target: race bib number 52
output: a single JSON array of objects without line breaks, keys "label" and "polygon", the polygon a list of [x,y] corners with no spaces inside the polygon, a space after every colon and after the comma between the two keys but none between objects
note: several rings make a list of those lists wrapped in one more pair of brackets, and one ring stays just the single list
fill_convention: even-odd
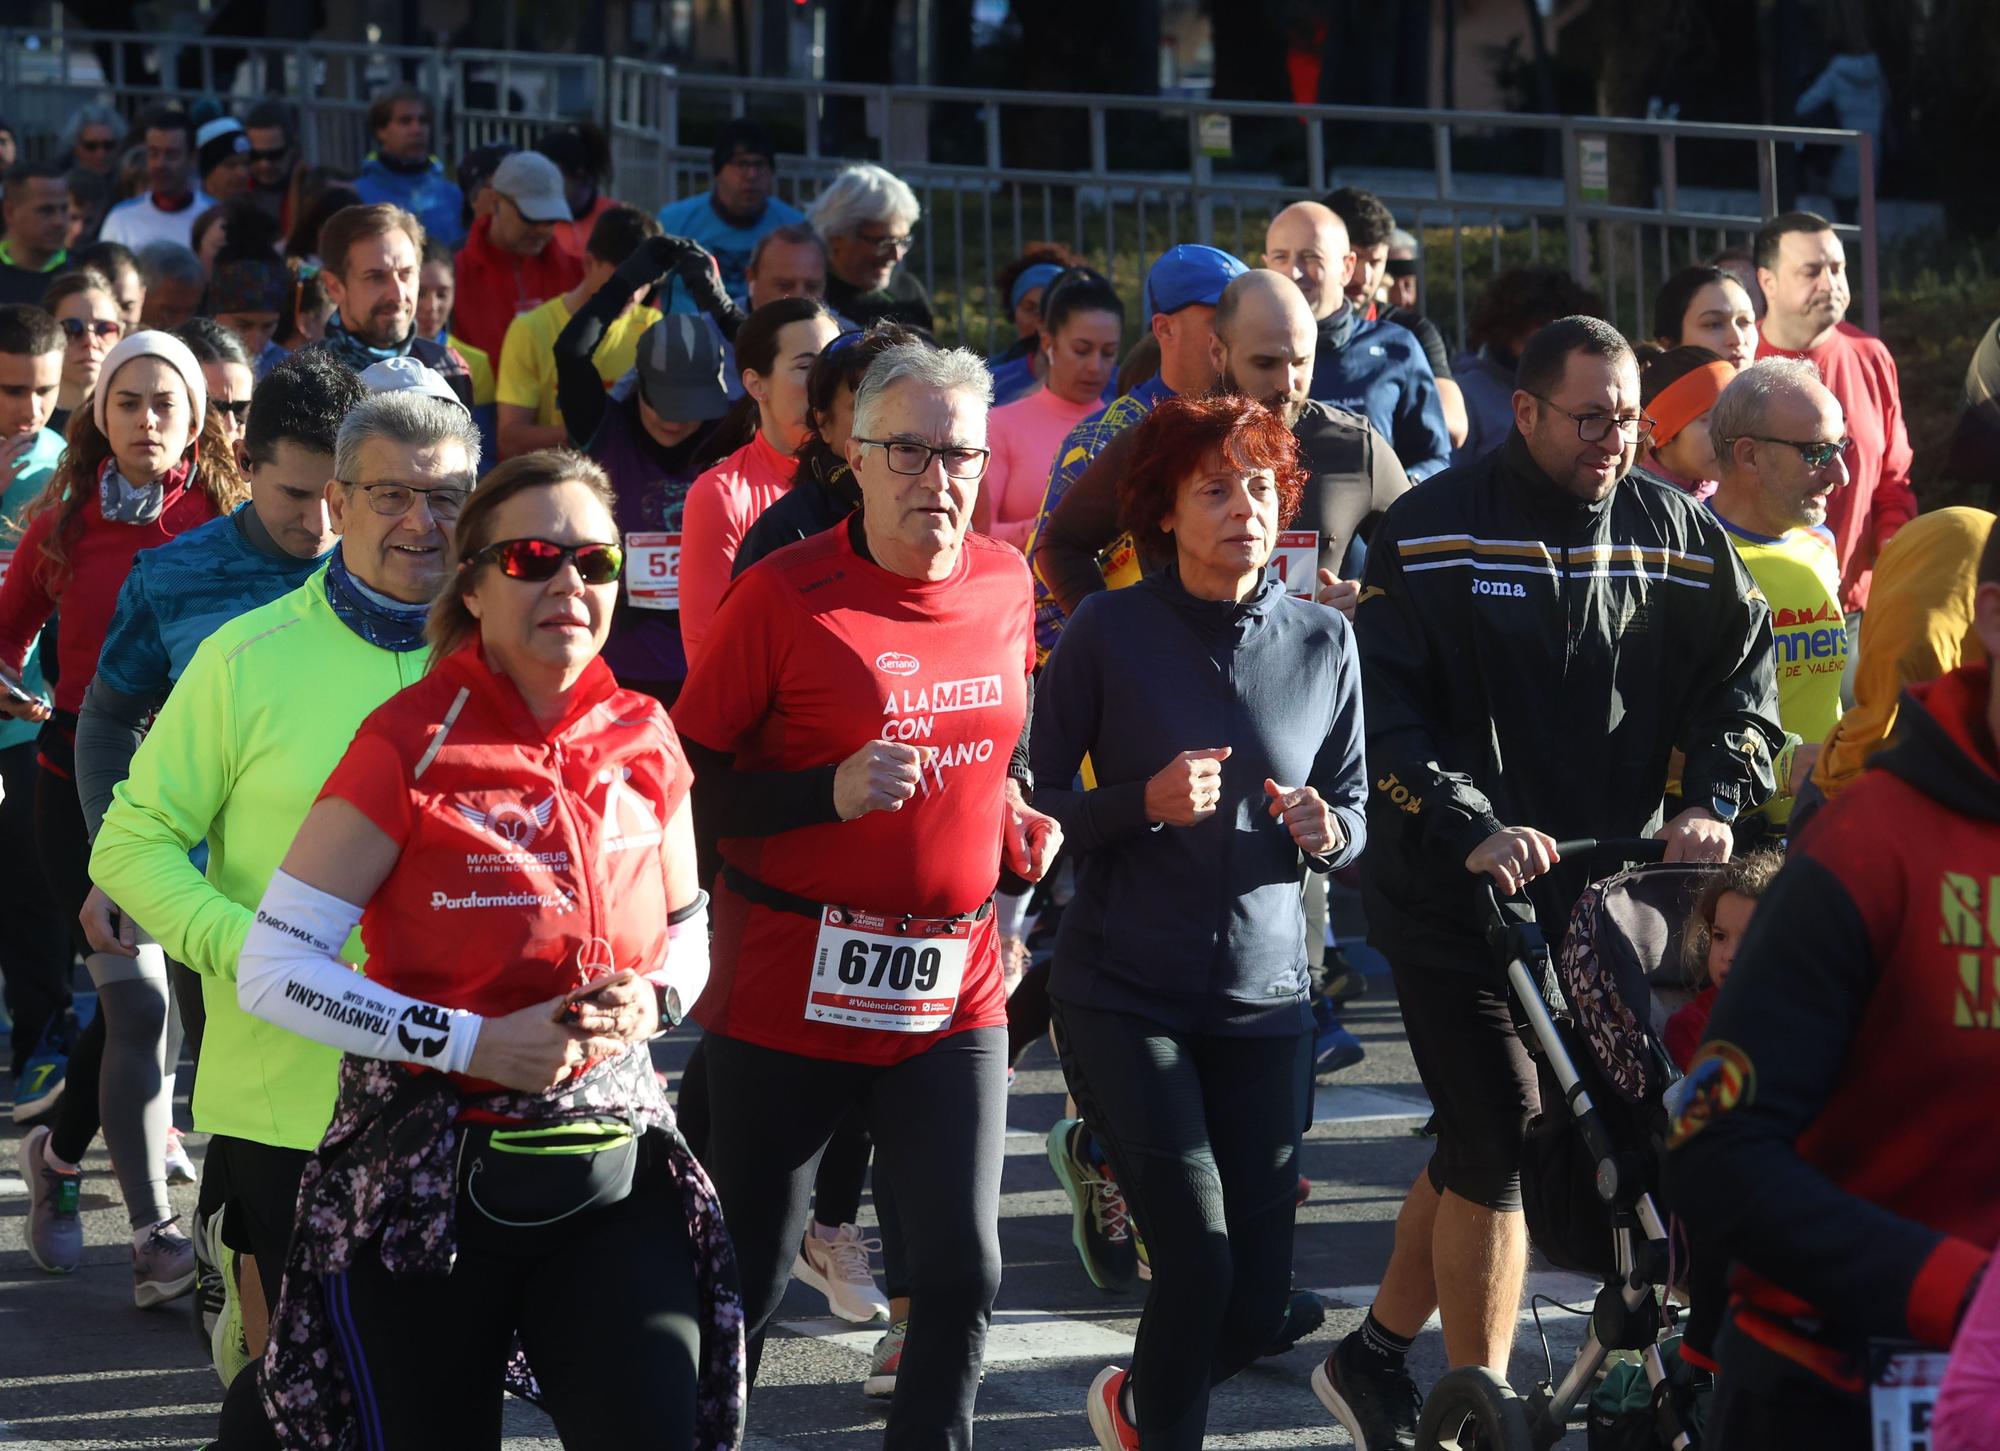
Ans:
[{"label": "race bib number 52", "polygon": [[823,909],[804,1014],[809,1020],[888,1032],[925,1033],[938,1031],[952,1021],[969,952],[972,924],[966,920],[886,917],[828,907]]},{"label": "race bib number 52", "polygon": [[624,575],[629,603],[636,608],[670,611],[679,609],[679,571],[681,535],[674,533],[649,533],[633,532],[625,535],[626,562]]}]

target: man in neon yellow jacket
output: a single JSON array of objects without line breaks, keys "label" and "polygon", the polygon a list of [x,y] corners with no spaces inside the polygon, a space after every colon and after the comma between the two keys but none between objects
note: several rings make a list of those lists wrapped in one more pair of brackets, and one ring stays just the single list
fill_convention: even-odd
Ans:
[{"label": "man in neon yellow jacket", "polygon": [[[237,959],[264,890],[330,771],[369,712],[424,673],[428,657],[423,630],[429,602],[454,564],[451,531],[477,477],[478,435],[464,408],[410,390],[371,397],[348,414],[339,430],[327,503],[342,540],[326,567],[298,589],[225,625],[200,645],[136,755],[95,839],[91,878],[174,957],[201,974],[207,1022],[193,1100],[195,1127],[213,1135],[204,1171],[227,1175],[226,1243],[254,1257],[266,1304],[276,1304],[300,1173],[331,1119],[339,1054],[241,1011],[235,991]],[[225,1433],[241,1417],[263,1418],[253,1373],[234,1380],[222,1410]],[[205,876],[186,857],[204,838],[211,848]]]}]

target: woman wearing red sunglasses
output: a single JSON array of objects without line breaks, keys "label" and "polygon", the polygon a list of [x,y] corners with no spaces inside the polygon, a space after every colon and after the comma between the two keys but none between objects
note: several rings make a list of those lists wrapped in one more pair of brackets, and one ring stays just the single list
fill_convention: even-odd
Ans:
[{"label": "woman wearing red sunglasses", "polygon": [[[706,896],[698,889],[685,757],[662,706],[618,685],[601,659],[623,562],[604,472],[574,452],[523,455],[488,474],[457,522],[458,568],[429,617],[433,664],[425,679],[391,698],[362,725],[269,886],[238,966],[239,999],[247,1010],[345,1052],[334,1122],[301,1183],[294,1237],[262,1391],[286,1441],[324,1445],[356,1430],[370,1446],[428,1445],[440,1423],[469,1428],[468,1444],[500,1444],[503,1365],[515,1390],[529,1390],[515,1346],[568,1448],[621,1445],[637,1424],[670,1448],[734,1446],[742,1401],[742,1323],[729,1244],[709,1182],[682,1142],[645,1046],[690,1007],[708,976]],[[358,923],[369,961],[365,979],[345,966],[340,951]]]}]

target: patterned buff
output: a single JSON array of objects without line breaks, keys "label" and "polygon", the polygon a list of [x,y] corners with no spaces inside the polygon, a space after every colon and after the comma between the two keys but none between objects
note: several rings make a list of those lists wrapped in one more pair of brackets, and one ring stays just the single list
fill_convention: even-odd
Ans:
[{"label": "patterned buff", "polygon": [[376,363],[407,355],[416,329],[397,346],[386,348],[375,347],[345,329],[336,311],[326,321],[322,345],[358,374]]},{"label": "patterned buff", "polygon": [[390,600],[355,579],[344,563],[344,551],[336,548],[330,557],[325,577],[328,602],[336,614],[354,633],[377,647],[401,653],[423,648],[426,644],[424,632],[430,605],[412,605]]},{"label": "patterned buff", "polygon": [[107,456],[101,465],[98,481],[100,512],[107,522],[139,525],[150,523],[159,518],[170,495],[177,495],[187,484],[192,472],[192,462],[185,458],[149,485],[140,486],[130,483],[117,468],[115,457]]}]

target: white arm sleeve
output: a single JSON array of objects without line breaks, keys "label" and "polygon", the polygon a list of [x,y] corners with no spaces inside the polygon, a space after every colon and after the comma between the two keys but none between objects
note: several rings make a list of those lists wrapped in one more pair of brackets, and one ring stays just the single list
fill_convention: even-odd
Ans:
[{"label": "white arm sleeve", "polygon": [[700,997],[710,974],[710,961],[707,898],[705,892],[697,897],[693,912],[678,922],[670,921],[667,929],[668,939],[665,963],[645,976],[662,989],[665,1021],[662,1026],[678,1025]]},{"label": "white arm sleeve", "polygon": [[270,881],[240,954],[237,977],[238,1001],[243,1010],[310,1039],[361,1056],[467,1073],[482,1017],[469,1011],[448,1009],[403,995],[376,984],[338,959],[337,953],[361,918],[361,908],[278,871]]}]

